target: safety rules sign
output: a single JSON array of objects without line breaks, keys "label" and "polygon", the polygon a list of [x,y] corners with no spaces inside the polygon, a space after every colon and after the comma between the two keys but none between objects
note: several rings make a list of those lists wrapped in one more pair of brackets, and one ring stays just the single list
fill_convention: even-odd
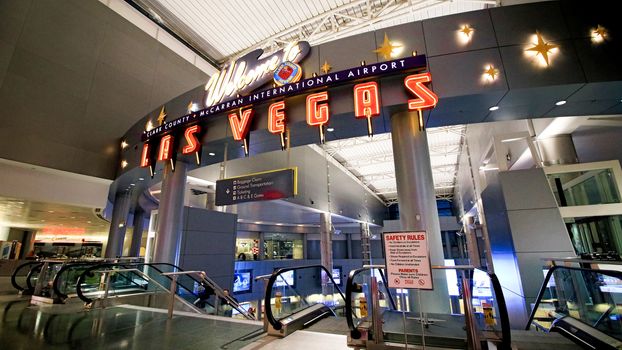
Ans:
[{"label": "safety rules sign", "polygon": [[388,232],[383,234],[387,271],[388,287],[393,288],[420,289],[433,290],[433,281],[426,232]]}]

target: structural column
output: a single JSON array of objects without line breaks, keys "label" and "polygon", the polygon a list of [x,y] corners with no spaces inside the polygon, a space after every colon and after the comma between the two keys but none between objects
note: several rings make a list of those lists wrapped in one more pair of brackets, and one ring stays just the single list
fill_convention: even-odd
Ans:
[{"label": "structural column", "polygon": [[129,191],[116,193],[110,225],[109,234],[106,247],[105,257],[110,258],[121,256],[126,232],[127,220],[130,208],[131,200],[131,196]]},{"label": "structural column", "polygon": [[158,210],[158,221],[156,231],[156,236],[153,262],[170,263],[178,266],[181,246],[181,239],[185,189],[187,174],[187,167],[185,163],[177,160],[174,172],[168,162],[164,170],[160,202]]},{"label": "structural column", "polygon": [[140,247],[141,247],[144,224],[145,212],[139,207],[137,207],[134,212],[133,219],[133,229],[131,245],[129,250],[128,255],[132,257],[136,257],[140,256]]},{"label": "structural column", "polygon": [[[426,131],[419,125],[419,116],[417,112],[405,112],[392,115],[391,120],[391,129],[395,171],[396,176],[401,229],[406,230],[426,231],[432,265],[444,265],[443,249],[439,222]],[[434,292],[422,294],[423,312],[449,312],[449,299],[444,271],[434,271]],[[415,293],[410,292],[411,305],[418,305],[415,296]]]}]

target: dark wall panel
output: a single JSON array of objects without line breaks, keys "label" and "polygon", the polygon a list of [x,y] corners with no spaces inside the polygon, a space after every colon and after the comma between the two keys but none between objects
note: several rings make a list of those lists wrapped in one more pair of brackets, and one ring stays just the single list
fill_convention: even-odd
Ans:
[{"label": "dark wall panel", "polygon": [[26,163],[104,178],[114,178],[118,167],[121,136],[148,112],[190,89],[206,82],[207,75],[189,63],[98,1],[0,1],[0,103],[3,107],[0,113],[0,157]]}]

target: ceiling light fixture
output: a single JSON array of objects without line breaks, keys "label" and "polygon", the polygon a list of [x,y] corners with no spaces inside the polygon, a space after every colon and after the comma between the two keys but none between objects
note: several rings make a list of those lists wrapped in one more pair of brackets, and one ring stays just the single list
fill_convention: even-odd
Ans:
[{"label": "ceiling light fixture", "polygon": [[325,130],[328,132],[333,132],[334,130],[334,128],[333,127],[329,127]]},{"label": "ceiling light fixture", "polygon": [[121,144],[121,148],[124,149],[127,147],[128,147],[128,143],[124,140],[122,140]]},{"label": "ceiling light fixture", "polygon": [[495,111],[499,109],[499,106],[493,106],[489,108],[489,111]]},{"label": "ceiling light fixture", "polygon": [[536,58],[540,58],[540,65],[543,67],[548,67],[550,64],[550,59],[559,49],[559,45],[553,44],[545,41],[541,34],[537,31],[535,35],[532,39],[532,46],[525,49],[525,53],[529,55],[535,56]]},{"label": "ceiling light fixture", "polygon": [[557,106],[561,106],[565,104],[566,104],[567,101],[563,100],[559,100],[561,101],[558,101],[554,104]]},{"label": "ceiling light fixture", "polygon": [[215,156],[215,153],[213,152],[209,152],[208,155],[211,156]]},{"label": "ceiling light fixture", "polygon": [[472,35],[475,30],[467,24],[465,24],[458,30],[458,34],[461,42],[463,43],[461,44],[466,44],[470,42],[472,37]]},{"label": "ceiling light fixture", "polygon": [[591,30],[591,39],[593,43],[598,44],[603,42],[608,37],[608,33],[607,29],[600,25],[597,25],[597,28]]}]

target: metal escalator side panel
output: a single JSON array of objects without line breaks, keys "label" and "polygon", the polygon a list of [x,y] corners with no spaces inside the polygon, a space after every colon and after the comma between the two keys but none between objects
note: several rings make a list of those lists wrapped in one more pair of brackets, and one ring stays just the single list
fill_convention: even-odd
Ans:
[{"label": "metal escalator side panel", "polygon": [[580,321],[569,316],[565,316],[555,320],[552,325],[551,332],[558,332],[570,340],[582,346],[593,349],[605,350],[610,349],[622,349],[622,342]]}]

